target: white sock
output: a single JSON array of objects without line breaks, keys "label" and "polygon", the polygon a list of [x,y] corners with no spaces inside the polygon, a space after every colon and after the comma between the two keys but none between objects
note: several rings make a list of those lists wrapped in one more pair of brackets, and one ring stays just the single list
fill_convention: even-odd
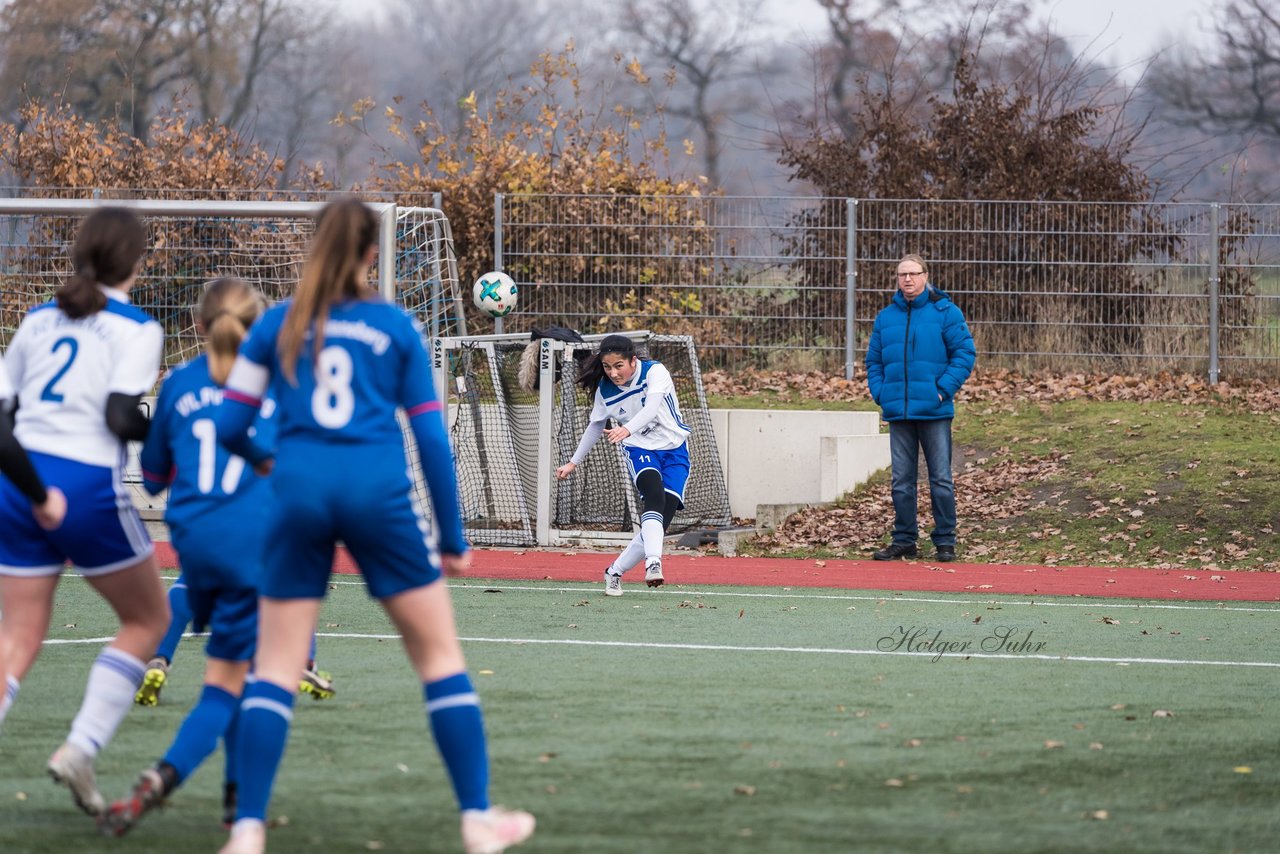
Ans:
[{"label": "white sock", "polygon": [[67,741],[94,757],[111,739],[119,725],[133,704],[135,694],[144,677],[146,666],[144,662],[116,648],[108,647],[101,652],[90,671],[83,703],[73,723]]},{"label": "white sock", "polygon": [[638,533],[633,538],[609,569],[610,573],[620,576],[637,564],[645,556],[645,549],[642,535]]},{"label": "white sock", "polygon": [[654,559],[661,559],[662,555],[664,531],[662,521],[662,514],[651,511],[643,514],[641,518],[641,536],[643,540],[646,561]]},{"label": "white sock", "polygon": [[4,694],[0,698],[0,724],[2,724],[8,712],[14,703],[20,687],[18,679],[12,675],[8,675],[6,679],[6,689]]}]

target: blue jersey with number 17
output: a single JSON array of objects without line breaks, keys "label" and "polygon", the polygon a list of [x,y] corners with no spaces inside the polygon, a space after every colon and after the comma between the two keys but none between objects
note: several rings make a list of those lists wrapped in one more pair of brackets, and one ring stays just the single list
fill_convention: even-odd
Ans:
[{"label": "blue jersey with number 17", "polygon": [[[228,549],[237,543],[236,531],[245,532],[261,528],[272,498],[268,486],[241,457],[232,454],[218,442],[215,420],[225,392],[210,376],[208,357],[204,353],[174,370],[163,383],[156,402],[156,409],[140,459],[146,488],[154,494],[169,488],[165,517],[176,544],[195,528],[218,525],[232,537],[223,541]],[[274,420],[270,417],[273,407],[268,399],[254,425],[254,442],[267,448],[274,447]]]}]

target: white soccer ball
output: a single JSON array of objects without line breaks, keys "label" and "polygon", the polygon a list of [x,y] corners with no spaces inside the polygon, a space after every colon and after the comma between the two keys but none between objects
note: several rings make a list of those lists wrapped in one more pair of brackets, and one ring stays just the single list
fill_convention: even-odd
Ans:
[{"label": "white soccer ball", "polygon": [[510,313],[516,306],[518,299],[518,286],[509,276],[501,272],[489,272],[477,279],[473,287],[473,301],[478,308],[493,317],[502,317]]}]

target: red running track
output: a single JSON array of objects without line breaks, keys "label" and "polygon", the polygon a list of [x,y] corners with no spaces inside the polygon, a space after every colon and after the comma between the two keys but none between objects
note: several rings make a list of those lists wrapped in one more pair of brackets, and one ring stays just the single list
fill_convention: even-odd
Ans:
[{"label": "red running track", "polygon": [[[668,583],[685,586],[718,584],[771,587],[817,587],[863,590],[1101,597],[1165,600],[1248,601],[1280,601],[1280,573],[1203,570],[1007,565],[897,561],[819,560],[707,556],[677,553],[664,556],[664,571]],[[563,551],[475,550],[469,577],[509,580],[547,580],[567,582],[598,582],[615,553]],[[157,557],[162,567],[173,568],[178,564],[169,542],[156,542]],[[333,570],[350,575],[358,570],[348,554],[340,549]]]}]

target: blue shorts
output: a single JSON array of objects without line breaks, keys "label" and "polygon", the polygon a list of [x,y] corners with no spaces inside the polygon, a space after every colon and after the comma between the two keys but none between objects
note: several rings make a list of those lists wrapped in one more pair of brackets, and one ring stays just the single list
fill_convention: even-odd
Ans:
[{"label": "blue shorts", "polygon": [[252,660],[256,647],[258,619],[258,592],[257,588],[217,589],[206,590],[188,584],[187,595],[192,614],[192,630],[198,632],[209,630],[210,636],[205,647],[206,655],[211,658],[234,662]]},{"label": "blue shorts", "polygon": [[265,572],[260,594],[276,599],[323,598],[327,591],[337,541],[348,547],[361,572],[371,596],[382,599],[435,582],[442,574],[438,553],[429,534],[429,526],[415,502],[402,448],[382,445],[353,445],[315,444],[299,441],[283,445],[270,480],[277,500],[264,555]]},{"label": "blue shorts", "polygon": [[209,630],[210,636],[205,649],[208,657],[228,661],[252,660],[256,647],[258,616],[258,583],[262,574],[262,544],[265,528],[241,528],[239,537],[233,538],[230,531],[193,527],[174,530],[174,546],[183,570],[178,583],[185,583],[192,616],[192,630],[198,632]]},{"label": "blue shorts", "polygon": [[19,492],[7,478],[0,477],[0,574],[18,577],[57,576],[68,561],[85,576],[102,575],[133,566],[153,553],[154,547],[125,486],[119,468],[95,466],[37,452],[29,452],[32,463],[46,485],[59,487],[66,496],[68,508],[64,523],[56,531],[45,531],[35,522],[29,500]]},{"label": "blue shorts", "polygon": [[624,446],[627,456],[628,465],[633,483],[644,470],[656,470],[662,477],[664,491],[678,499],[678,509],[684,508],[684,493],[689,474],[689,461],[687,443],[669,450],[650,450],[628,446]]}]

